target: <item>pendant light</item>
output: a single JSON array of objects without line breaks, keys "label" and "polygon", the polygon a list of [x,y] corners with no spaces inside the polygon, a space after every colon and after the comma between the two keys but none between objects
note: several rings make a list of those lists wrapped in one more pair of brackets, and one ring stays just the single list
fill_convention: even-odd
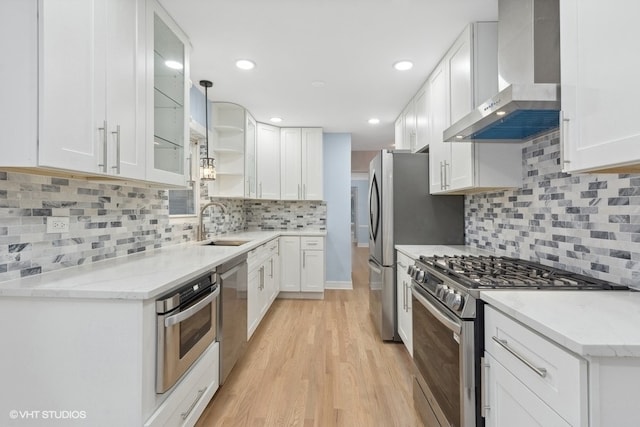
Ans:
[{"label": "pendant light", "polygon": [[213,82],[206,80],[202,80],[198,83],[205,88],[205,131],[206,135],[205,138],[206,142],[205,151],[205,157],[200,159],[200,180],[216,180],[215,159],[210,157],[208,152],[209,146],[208,133],[209,135],[208,122],[209,122],[208,105],[209,103],[207,93],[208,88],[213,87]]}]

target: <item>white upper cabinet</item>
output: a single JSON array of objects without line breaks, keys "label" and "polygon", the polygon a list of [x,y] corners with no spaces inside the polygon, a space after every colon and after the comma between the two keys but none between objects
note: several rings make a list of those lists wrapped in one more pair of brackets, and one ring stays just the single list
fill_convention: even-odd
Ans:
[{"label": "white upper cabinet", "polygon": [[245,195],[246,198],[252,199],[256,198],[257,184],[257,178],[256,174],[257,168],[256,150],[257,136],[257,124],[254,118],[248,112],[246,113],[245,136]]},{"label": "white upper cabinet", "polygon": [[640,2],[617,0],[610,2],[601,2],[593,0],[561,0],[560,5],[561,56],[561,100],[563,115],[562,131],[563,165],[565,171],[570,172],[600,171],[605,172],[640,172],[640,123],[637,112],[637,101],[640,97],[640,87],[636,73],[640,66],[637,43],[638,38],[637,19],[640,14]]},{"label": "white upper cabinet", "polygon": [[427,82],[429,93],[429,107],[428,111],[430,166],[430,190],[432,194],[456,194],[500,188],[519,187],[522,181],[522,153],[519,144],[455,142],[451,143],[443,142],[443,131],[453,122],[461,118],[498,91],[497,56],[497,24],[489,22],[472,23],[464,30],[432,73]]},{"label": "white upper cabinet", "polygon": [[259,199],[267,199],[276,200],[280,199],[280,134],[280,128],[262,123],[257,123],[257,146],[256,150],[257,178],[257,186],[256,197]]},{"label": "white upper cabinet", "polygon": [[[6,135],[0,166],[64,171],[81,175],[148,181],[162,184],[185,185],[185,148],[188,141],[187,111],[184,106],[187,99],[188,51],[182,34],[183,55],[173,58],[182,68],[177,78],[167,78],[170,74],[160,70],[159,61],[154,61],[154,54],[173,52],[171,42],[165,37],[161,39],[153,20],[156,15],[170,27],[177,31],[171,20],[155,2],[142,0],[91,0],[70,2],[65,0],[29,1],[8,0],[0,4],[0,30],[5,40],[13,40],[7,46],[6,58],[12,58],[10,66],[0,66],[0,90],[4,95],[0,101],[0,110]],[[170,103],[154,96],[154,85],[180,107],[169,114],[165,114]],[[154,128],[154,109],[160,118]],[[177,147],[165,153],[166,144]]]},{"label": "white upper cabinet", "polygon": [[402,114],[403,116],[404,129],[403,142],[404,148],[408,149],[412,151],[416,151],[416,112],[414,99],[412,98],[404,109]]},{"label": "white upper cabinet", "polygon": [[322,200],[323,196],[323,144],[321,128],[281,128],[281,200]]},{"label": "white upper cabinet", "polygon": [[304,200],[323,200],[323,134],[321,128],[301,128],[302,138],[302,195]]},{"label": "white upper cabinet", "polygon": [[402,114],[396,118],[394,130],[395,134],[394,141],[394,145],[396,149],[402,149],[406,148],[404,142],[404,117]]},{"label": "white upper cabinet", "polygon": [[430,92],[428,83],[425,83],[421,89],[418,92],[414,98],[415,118],[416,125],[415,126],[415,147],[412,148],[412,151],[423,151],[428,147],[430,138],[429,105]]},{"label": "white upper cabinet", "polygon": [[186,37],[174,21],[155,0],[147,0],[147,125],[148,123],[147,180],[172,185],[185,185],[186,147],[189,141],[188,134],[189,113],[188,108],[189,45]]}]

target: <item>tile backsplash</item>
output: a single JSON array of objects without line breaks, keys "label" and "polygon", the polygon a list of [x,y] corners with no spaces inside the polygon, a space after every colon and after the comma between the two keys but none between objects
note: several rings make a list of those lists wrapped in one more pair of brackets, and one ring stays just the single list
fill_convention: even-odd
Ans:
[{"label": "tile backsplash", "polygon": [[466,244],[493,251],[497,254],[532,260],[616,283],[640,287],[640,175],[612,174],[567,174],[560,171],[559,133],[553,132],[523,144],[523,185],[521,189],[470,195],[465,198]]},{"label": "tile backsplash", "polygon": [[[115,183],[102,183],[5,171],[0,171],[0,282],[97,261],[193,240],[197,223],[197,217],[170,218],[168,212],[168,196],[166,190],[122,185]],[[307,227],[326,229],[326,206],[324,202],[245,201],[241,199],[220,199],[228,208],[223,216],[218,208],[210,208],[205,212],[204,223],[210,236],[251,228],[274,229],[297,229]],[[69,232],[46,234],[46,220],[52,216],[69,217]],[[201,202],[214,200],[209,196]]]}]

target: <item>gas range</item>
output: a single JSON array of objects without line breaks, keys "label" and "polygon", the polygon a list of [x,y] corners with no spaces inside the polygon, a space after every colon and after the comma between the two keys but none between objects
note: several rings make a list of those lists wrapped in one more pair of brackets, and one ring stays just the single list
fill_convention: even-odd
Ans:
[{"label": "gas range", "polygon": [[470,319],[476,317],[476,306],[475,301],[479,296],[479,291],[488,289],[569,290],[628,290],[626,286],[615,284],[591,277],[547,266],[537,263],[508,257],[492,256],[462,255],[448,256],[420,256],[413,266],[408,267],[408,273],[413,279],[413,283],[437,298],[460,318]]}]

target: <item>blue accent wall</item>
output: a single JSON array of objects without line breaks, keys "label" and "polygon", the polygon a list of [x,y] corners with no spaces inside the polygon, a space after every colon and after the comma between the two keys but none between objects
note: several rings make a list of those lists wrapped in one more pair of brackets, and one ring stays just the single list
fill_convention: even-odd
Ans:
[{"label": "blue accent wall", "polygon": [[324,192],[327,208],[326,273],[326,282],[351,282],[351,244],[350,240],[351,202],[351,135],[347,133],[323,133]]}]

